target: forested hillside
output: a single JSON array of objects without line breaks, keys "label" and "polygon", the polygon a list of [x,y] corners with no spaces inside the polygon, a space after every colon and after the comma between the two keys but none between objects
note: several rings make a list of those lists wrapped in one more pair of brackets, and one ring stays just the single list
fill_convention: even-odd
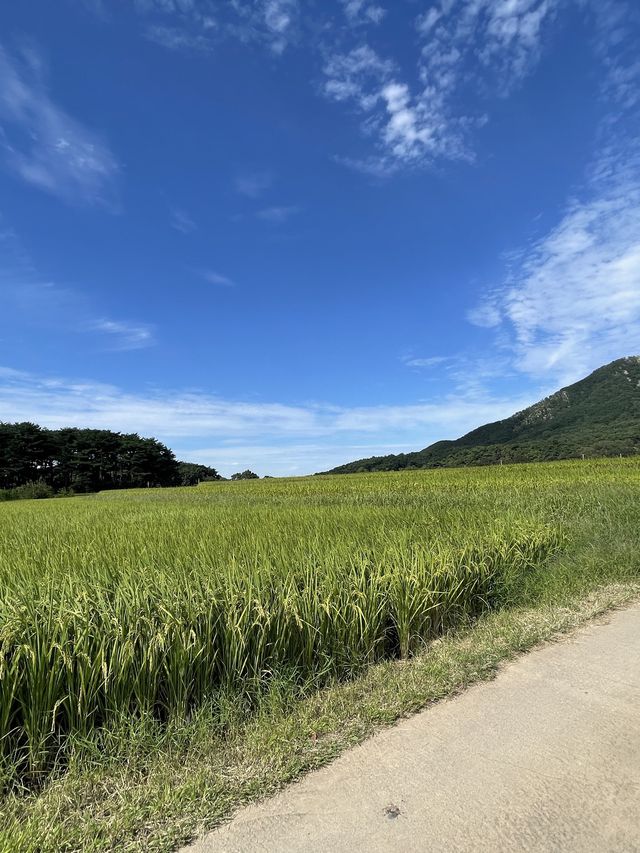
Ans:
[{"label": "forested hillside", "polygon": [[327,473],[352,473],[366,471],[385,471],[409,468],[426,468],[553,460],[566,458],[628,455],[640,452],[640,356],[632,356],[617,360],[595,371],[584,379],[559,391],[509,418],[482,426],[454,441],[440,441],[420,451],[358,460],[338,467]]}]

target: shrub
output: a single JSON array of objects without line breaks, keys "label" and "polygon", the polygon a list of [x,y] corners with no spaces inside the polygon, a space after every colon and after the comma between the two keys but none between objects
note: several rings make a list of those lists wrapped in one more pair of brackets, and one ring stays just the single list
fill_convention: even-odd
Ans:
[{"label": "shrub", "polygon": [[31,499],[39,499],[50,498],[54,496],[54,491],[52,487],[41,481],[28,483],[9,489],[0,490],[0,501],[5,501]]}]

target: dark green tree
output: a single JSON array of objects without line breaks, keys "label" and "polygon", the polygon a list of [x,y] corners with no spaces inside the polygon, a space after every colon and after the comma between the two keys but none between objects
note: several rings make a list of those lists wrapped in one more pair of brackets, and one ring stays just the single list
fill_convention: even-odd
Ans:
[{"label": "dark green tree", "polygon": [[11,489],[31,483],[43,483],[56,491],[92,492],[106,489],[153,486],[179,485],[179,467],[171,450],[155,439],[103,430],[67,428],[58,430],[49,430],[30,423],[0,424],[0,489]]},{"label": "dark green tree", "polygon": [[233,474],[231,477],[232,480],[240,480],[259,479],[258,475],[249,470],[245,470],[245,471]]},{"label": "dark green tree", "polygon": [[186,486],[193,486],[200,482],[215,481],[221,480],[222,478],[215,468],[195,463],[182,462],[178,462],[178,473],[179,485]]}]

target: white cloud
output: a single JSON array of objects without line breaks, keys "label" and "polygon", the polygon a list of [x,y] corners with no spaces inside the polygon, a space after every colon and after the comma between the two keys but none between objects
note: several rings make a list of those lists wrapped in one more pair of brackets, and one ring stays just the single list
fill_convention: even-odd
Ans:
[{"label": "white cloud", "polygon": [[477,305],[471,308],[467,313],[467,318],[472,324],[482,328],[495,328],[499,326],[502,320],[502,316],[498,302],[499,300],[493,295],[488,295]]},{"label": "white cloud", "polygon": [[179,51],[184,50],[202,52],[208,52],[214,49],[214,42],[212,36],[209,32],[194,32],[184,27],[155,24],[147,26],[143,33],[148,40],[172,51]]},{"label": "white cloud", "polygon": [[[593,45],[604,66],[604,97],[614,97],[626,109],[639,102],[640,63],[637,58],[637,34],[629,23],[632,8],[623,0],[438,0],[420,13],[414,23],[420,46],[416,58],[403,56],[402,73],[394,61],[382,58],[370,45],[360,44],[346,51],[333,49],[325,63],[323,93],[333,100],[352,103],[365,117],[362,125],[363,133],[374,141],[375,152],[363,157],[338,157],[338,161],[375,175],[389,174],[400,168],[428,165],[440,160],[473,160],[472,130],[486,124],[492,100],[510,95],[536,67],[552,35],[555,18],[572,7],[584,17],[591,28]],[[346,11],[358,16],[366,6],[364,0],[342,0]]]},{"label": "white cloud", "polygon": [[224,4],[210,0],[139,0],[134,0],[133,6],[146,23],[144,33],[147,38],[168,49],[201,52],[208,52],[214,49],[217,40],[226,37],[234,37],[246,42],[263,42],[274,54],[282,54],[295,34],[297,20],[299,15],[298,0],[227,0]]},{"label": "white cloud", "polygon": [[289,37],[297,11],[297,0],[262,0],[261,4],[264,21],[267,32],[270,36],[270,47],[276,53],[282,53],[287,46]]},{"label": "white cloud", "polygon": [[325,79],[324,90],[326,95],[338,101],[355,100],[359,108],[364,111],[372,109],[378,102],[382,85],[390,79],[395,69],[395,65],[392,61],[383,59],[368,45],[362,45],[345,54],[334,54],[329,57],[324,68]]},{"label": "white cloud", "polygon": [[534,401],[536,395],[507,398],[487,396],[483,399],[455,394],[428,402],[394,406],[344,407],[313,403],[300,405],[230,400],[199,390],[156,390],[132,394],[114,386],[86,381],[37,376],[20,371],[0,368],[0,410],[7,421],[30,420],[52,428],[67,426],[106,428],[155,436],[178,450],[181,457],[208,462],[228,473],[248,465],[269,473],[311,473],[358,457],[406,449],[418,449],[438,439],[457,436],[482,423],[506,416]]},{"label": "white cloud", "polygon": [[421,165],[439,159],[471,159],[471,153],[466,138],[469,127],[481,125],[487,118],[478,107],[474,116],[463,115],[453,106],[460,88],[472,79],[486,88],[491,80],[494,90],[503,94],[520,82],[538,57],[543,25],[555,10],[552,0],[444,0],[418,17],[415,28],[424,42],[416,63],[418,85],[405,82],[393,62],[382,58],[369,45],[361,45],[346,53],[331,55],[325,66],[325,95],[339,101],[353,101],[366,116],[363,130],[377,139],[378,155],[355,164],[377,173],[391,172],[402,166]]},{"label": "white cloud", "polygon": [[424,358],[413,357],[409,356],[402,359],[406,366],[421,369],[428,369],[445,364],[451,361],[451,357],[441,356],[435,356]]},{"label": "white cloud", "polygon": [[436,128],[430,125],[420,106],[412,103],[408,85],[393,82],[384,86],[381,93],[386,105],[389,118],[384,129],[384,140],[394,157],[400,160],[407,161],[422,157],[423,152],[434,146]]},{"label": "white cloud", "polygon": [[267,171],[257,172],[248,172],[238,176],[235,181],[235,188],[238,193],[252,199],[258,198],[266,192],[273,184],[273,175]]},{"label": "white cloud", "polygon": [[171,211],[171,226],[176,230],[184,234],[190,233],[197,229],[197,226],[195,222],[187,212],[180,208],[173,208]]},{"label": "white cloud", "polygon": [[401,166],[420,165],[441,156],[457,159],[469,156],[462,142],[461,131],[467,120],[458,120],[446,116],[444,99],[437,91],[427,88],[417,97],[411,94],[409,85],[399,79],[398,70],[392,61],[381,57],[370,46],[364,45],[354,49],[348,53],[332,55],[326,63],[324,91],[328,97],[338,101],[352,101],[365,116],[363,129],[368,136],[374,136],[379,154],[364,159],[340,158],[343,162],[376,175],[389,174]]},{"label": "white cloud", "polygon": [[204,21],[213,20],[213,16],[215,8],[215,3],[210,0],[133,0],[134,7],[141,13],[150,13],[188,15],[196,16]]},{"label": "white cloud", "polygon": [[147,39],[171,51],[210,52],[215,46],[215,41],[220,29],[216,14],[216,5],[208,0],[145,0],[132,0],[136,11],[148,22],[143,32]]},{"label": "white cloud", "polygon": [[[304,38],[309,49],[324,56],[324,78],[319,87],[328,98],[357,107],[364,135],[373,142],[373,150],[353,155],[340,154],[333,159],[369,174],[384,176],[404,167],[428,166],[442,160],[474,160],[472,131],[488,122],[492,102],[513,92],[534,69],[554,35],[554,22],[570,12],[581,15],[604,70],[603,94],[607,98],[615,98],[622,108],[630,108],[639,100],[640,63],[637,58],[637,31],[632,30],[634,5],[630,0],[437,0],[415,4],[419,12],[412,22],[401,56],[396,60],[385,58],[372,46],[361,41],[365,33],[373,37],[385,31],[362,26],[386,21],[386,9],[372,0],[339,0],[348,25],[338,23],[326,4],[302,4],[296,0],[132,0],[145,26],[145,36],[172,50],[210,51],[221,38],[235,38],[247,44],[263,44],[277,55]],[[261,192],[259,184],[253,192],[249,180],[246,193],[239,179],[238,192],[256,198]]]},{"label": "white cloud", "polygon": [[559,222],[541,239],[512,258],[507,280],[470,319],[480,325],[492,326],[507,337],[504,344],[512,351],[515,367],[532,376],[554,376],[561,382],[574,380],[600,365],[616,358],[640,352],[640,164],[631,147],[599,160],[592,172],[592,180],[584,197],[570,201]]},{"label": "white cloud", "polygon": [[107,18],[107,10],[105,6],[104,0],[80,0],[85,7],[99,17],[105,19]]},{"label": "white cloud", "polygon": [[269,47],[274,54],[281,55],[295,36],[297,22],[299,15],[299,7],[298,0],[232,0],[230,7],[235,14],[235,19],[228,19],[226,31],[246,42],[261,42]]},{"label": "white cloud", "polygon": [[113,320],[104,318],[92,324],[92,328],[112,338],[112,345],[115,350],[134,350],[148,347],[155,343],[152,330],[149,326],[133,324],[126,322]]},{"label": "white cloud", "polygon": [[420,64],[420,72],[423,82],[441,98],[450,96],[472,76],[480,82],[483,77],[499,92],[505,94],[519,84],[539,58],[544,28],[553,17],[561,4],[561,0],[442,0],[417,18],[417,32],[425,39]]},{"label": "white cloud", "polygon": [[235,283],[232,279],[218,272],[207,269],[202,269],[197,271],[198,275],[210,284],[227,287],[234,287]]},{"label": "white cloud", "polygon": [[198,22],[204,31],[213,29],[218,25],[216,13],[217,5],[213,0],[133,0],[132,4],[138,13],[143,15],[174,16],[179,20],[192,20]]},{"label": "white cloud", "polygon": [[273,224],[282,224],[292,217],[300,212],[300,208],[294,204],[290,206],[274,206],[263,209],[256,213],[257,217]]},{"label": "white cloud", "polygon": [[329,470],[339,465],[359,458],[412,451],[416,448],[408,444],[376,444],[358,443],[335,446],[325,443],[288,443],[284,445],[270,445],[249,443],[217,446],[206,446],[194,448],[183,448],[178,444],[174,450],[178,459],[212,466],[225,476],[248,468],[261,475],[298,476]]},{"label": "white cloud", "polygon": [[437,21],[442,17],[443,11],[437,6],[432,6],[425,12],[420,15],[417,20],[416,25],[419,34],[425,36],[429,35]]},{"label": "white cloud", "polygon": [[348,21],[352,24],[380,24],[386,14],[386,10],[378,4],[369,2],[366,0],[341,0]]},{"label": "white cloud", "polygon": [[623,0],[581,0],[595,22],[595,48],[607,72],[603,86],[603,95],[607,102],[616,101],[619,108],[628,109],[638,104],[640,97],[640,62],[638,58],[638,25],[637,4]]},{"label": "white cloud", "polygon": [[73,117],[51,98],[44,79],[44,61],[33,48],[23,49],[20,55],[13,59],[0,45],[0,151],[7,167],[24,181],[73,203],[112,203],[113,182],[119,170],[115,157],[104,140]]}]

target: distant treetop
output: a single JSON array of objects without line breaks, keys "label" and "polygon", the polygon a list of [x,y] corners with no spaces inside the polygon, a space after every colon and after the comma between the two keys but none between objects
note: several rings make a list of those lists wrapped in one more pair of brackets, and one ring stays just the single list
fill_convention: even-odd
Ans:
[{"label": "distant treetop", "polygon": [[178,462],[178,471],[179,485],[188,486],[194,486],[201,482],[216,481],[223,479],[215,468],[196,463],[182,462]]}]

